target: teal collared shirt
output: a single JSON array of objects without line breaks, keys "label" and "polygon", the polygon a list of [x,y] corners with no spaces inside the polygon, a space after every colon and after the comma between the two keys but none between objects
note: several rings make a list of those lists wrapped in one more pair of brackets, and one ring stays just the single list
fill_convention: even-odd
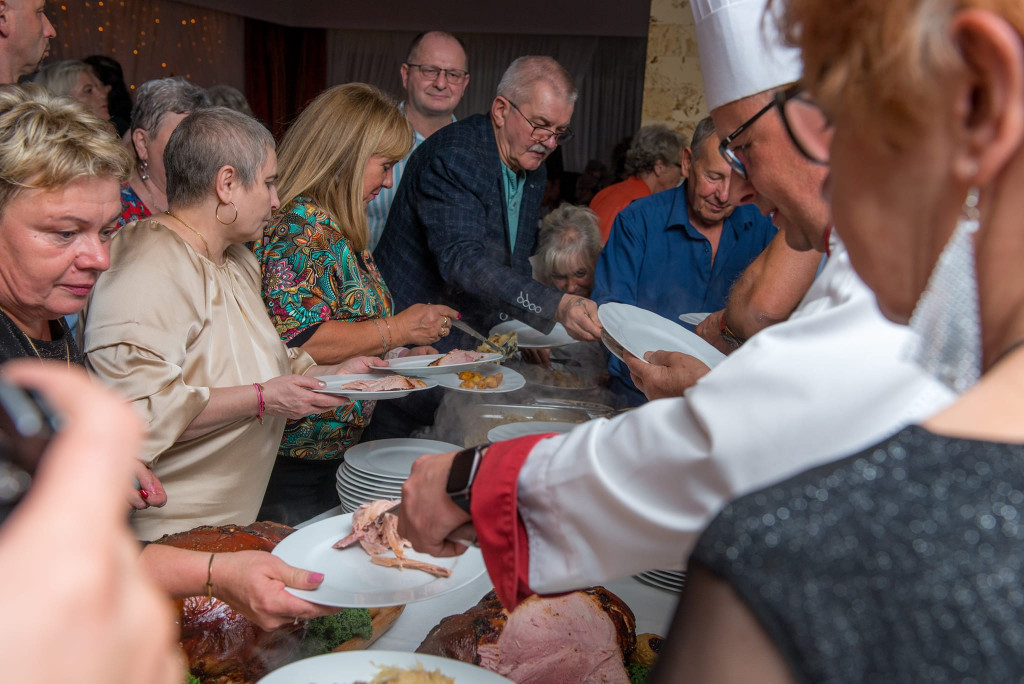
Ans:
[{"label": "teal collared shirt", "polygon": [[514,251],[517,234],[521,204],[526,180],[525,174],[515,173],[502,161],[502,167],[504,187],[504,191],[509,229],[510,251]]}]

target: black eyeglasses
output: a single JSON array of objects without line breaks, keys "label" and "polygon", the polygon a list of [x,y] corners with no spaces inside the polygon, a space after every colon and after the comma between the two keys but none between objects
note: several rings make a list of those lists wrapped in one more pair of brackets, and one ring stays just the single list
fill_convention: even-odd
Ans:
[{"label": "black eyeglasses", "polygon": [[777,92],[771,101],[742,124],[730,134],[720,141],[719,152],[732,169],[744,179],[749,179],[748,172],[743,162],[738,156],[744,146],[740,146],[734,150],[731,146],[734,140],[741,135],[766,113],[774,108],[778,108],[781,113],[787,101],[802,92],[802,86],[797,83],[784,91]]},{"label": "black eyeglasses", "polygon": [[531,135],[534,141],[541,143],[546,142],[554,136],[557,144],[562,144],[572,139],[574,132],[568,127],[561,131],[555,131],[545,127],[536,124],[528,118],[523,113],[516,104],[507,98],[504,98],[524,119],[533,128]]},{"label": "black eyeglasses", "polygon": [[791,139],[799,151],[809,160],[817,164],[824,165],[829,164],[829,150],[834,130],[832,122],[821,108],[801,89],[778,103],[784,125]]},{"label": "black eyeglasses", "polygon": [[452,84],[459,85],[463,83],[469,75],[469,71],[458,69],[444,69],[437,66],[406,63],[407,66],[417,68],[423,76],[432,81],[434,80],[443,72],[447,81]]}]

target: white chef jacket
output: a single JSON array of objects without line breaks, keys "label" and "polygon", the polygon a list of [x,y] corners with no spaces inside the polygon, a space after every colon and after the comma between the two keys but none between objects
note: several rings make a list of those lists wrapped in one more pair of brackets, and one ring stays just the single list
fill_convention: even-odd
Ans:
[{"label": "white chef jacket", "polygon": [[916,344],[915,333],[882,317],[872,292],[854,272],[847,253],[833,232],[831,258],[790,319],[760,331],[679,398],[657,400],[612,419],[591,421],[565,434],[538,442],[517,477],[519,511],[529,536],[529,586],[540,594],[594,585],[649,569],[681,569],[699,535],[728,501],[815,466],[860,451],[909,424],[921,421],[951,403],[955,395],[910,360],[909,352]]}]

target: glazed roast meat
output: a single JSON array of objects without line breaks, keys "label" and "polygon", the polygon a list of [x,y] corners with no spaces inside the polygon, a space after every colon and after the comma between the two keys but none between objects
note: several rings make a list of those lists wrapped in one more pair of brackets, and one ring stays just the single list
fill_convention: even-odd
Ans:
[{"label": "glazed roast meat", "polygon": [[[304,619],[297,625],[288,625],[273,631],[265,631],[215,597],[211,604],[206,596],[194,596],[175,602],[181,627],[180,643],[187,656],[191,672],[206,683],[225,684],[239,684],[255,682],[271,670],[292,661],[296,657],[306,628]],[[226,552],[246,550],[271,551],[277,543],[294,531],[291,527],[270,522],[257,522],[247,526],[228,525],[220,527],[202,526],[189,531],[165,536],[154,542],[187,549],[210,552]]]},{"label": "glazed roast meat", "polygon": [[602,587],[593,588],[550,597],[533,596],[524,601],[510,615],[503,607],[493,591],[467,612],[445,618],[428,633],[416,652],[452,658],[484,667],[521,684],[606,682],[628,684],[629,680],[625,665],[636,646],[635,619],[630,609],[616,596]]}]

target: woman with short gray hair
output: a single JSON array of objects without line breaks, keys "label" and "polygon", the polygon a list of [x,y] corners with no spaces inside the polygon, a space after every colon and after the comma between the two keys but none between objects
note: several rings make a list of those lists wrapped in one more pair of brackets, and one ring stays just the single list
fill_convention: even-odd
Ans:
[{"label": "woman with short gray hair", "polygon": [[39,71],[34,80],[45,88],[52,95],[70,97],[83,104],[96,116],[102,120],[109,120],[110,116],[107,99],[110,88],[101,82],[92,66],[80,60],[64,60],[48,64]]},{"label": "woman with short gray hair", "polygon": [[563,292],[589,298],[592,289],[594,270],[602,245],[595,213],[585,207],[563,204],[545,217],[542,223],[536,259],[535,278],[542,283]]},{"label": "woman with short gray hair", "polygon": [[683,180],[682,167],[682,154],[686,144],[681,134],[662,125],[643,126],[635,135],[625,156],[625,167],[630,176],[625,180],[605,188],[591,199],[590,208],[597,214],[602,242],[606,242],[614,221],[619,212],[635,200],[651,194],[676,187]]},{"label": "woman with short gray hair", "polygon": [[130,137],[137,163],[128,182],[121,185],[122,214],[118,222],[119,227],[167,209],[167,183],[162,154],[173,131],[183,119],[198,108],[210,105],[210,99],[203,89],[180,77],[172,77],[147,81],[140,86],[132,113]]},{"label": "woman with short gray hair", "polygon": [[246,243],[260,238],[278,204],[276,189],[277,162],[272,135],[256,120],[225,107],[201,108],[183,120],[170,136],[165,153],[169,210],[121,229],[112,242],[111,259],[115,266],[100,279],[85,315],[83,346],[88,367],[130,400],[148,421],[143,457],[161,480],[169,498],[166,507],[137,512],[133,522],[144,539],[186,530],[201,524],[248,524],[255,520],[287,420],[320,413],[346,403],[346,399],[316,392],[325,383],[300,373],[323,375],[370,370],[366,359],[354,359],[333,366],[317,366],[301,348],[286,349],[266,313],[260,293],[260,268]]}]

